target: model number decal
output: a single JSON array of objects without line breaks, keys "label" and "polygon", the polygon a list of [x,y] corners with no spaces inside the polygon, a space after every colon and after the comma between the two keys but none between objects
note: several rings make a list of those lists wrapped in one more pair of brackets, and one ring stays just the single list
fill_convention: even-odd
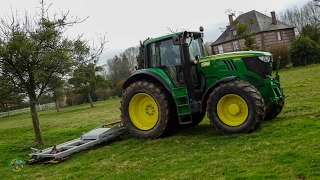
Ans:
[{"label": "model number decal", "polygon": [[210,66],[210,62],[202,62],[201,65],[201,67],[205,67]]}]

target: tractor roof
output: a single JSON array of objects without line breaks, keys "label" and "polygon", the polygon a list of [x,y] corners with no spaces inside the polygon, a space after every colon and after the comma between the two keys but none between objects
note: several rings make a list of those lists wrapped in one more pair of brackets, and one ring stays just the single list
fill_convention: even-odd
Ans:
[{"label": "tractor roof", "polygon": [[[167,39],[172,38],[174,36],[179,35],[179,36],[183,34],[185,31],[180,31],[182,32],[178,32],[162,36],[156,38],[152,38],[148,40],[147,39],[144,43],[145,46],[151,43]],[[202,32],[194,31],[186,31],[186,32],[191,33],[198,34],[202,34]]]}]

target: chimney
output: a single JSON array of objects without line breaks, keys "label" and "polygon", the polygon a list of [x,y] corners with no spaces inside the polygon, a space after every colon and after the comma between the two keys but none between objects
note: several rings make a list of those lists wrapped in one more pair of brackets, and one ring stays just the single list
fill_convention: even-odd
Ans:
[{"label": "chimney", "polygon": [[229,17],[229,24],[231,25],[233,21],[233,14],[230,14]]},{"label": "chimney", "polygon": [[276,21],[275,11],[273,11],[271,12],[272,24],[277,25],[277,19]]}]

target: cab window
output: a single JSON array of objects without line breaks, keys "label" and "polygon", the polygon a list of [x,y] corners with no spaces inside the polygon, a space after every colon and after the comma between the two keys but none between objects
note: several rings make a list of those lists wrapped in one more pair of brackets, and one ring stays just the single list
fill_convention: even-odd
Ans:
[{"label": "cab window", "polygon": [[153,43],[149,45],[149,51],[150,59],[149,57],[150,63],[149,61],[150,67],[156,67],[160,66],[160,56],[159,47],[156,46],[156,43]]}]

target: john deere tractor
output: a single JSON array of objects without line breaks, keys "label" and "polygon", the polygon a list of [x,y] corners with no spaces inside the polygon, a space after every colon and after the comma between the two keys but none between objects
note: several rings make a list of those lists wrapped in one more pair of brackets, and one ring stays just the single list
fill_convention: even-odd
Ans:
[{"label": "john deere tractor", "polygon": [[[135,70],[123,85],[123,95],[121,101],[121,117],[124,125],[132,136],[139,138],[158,138],[165,135],[177,126],[194,126],[201,122],[206,114],[211,123],[221,134],[250,133],[257,129],[263,120],[269,120],[275,118],[282,110],[285,100],[278,73],[278,65],[275,77],[272,77],[272,66],[273,56],[269,52],[255,51],[240,51],[208,56],[204,56],[203,37],[203,30],[198,32],[188,31],[175,33],[145,41],[144,46],[145,50],[144,69]],[[173,60],[166,56],[167,50],[172,50]]]}]

